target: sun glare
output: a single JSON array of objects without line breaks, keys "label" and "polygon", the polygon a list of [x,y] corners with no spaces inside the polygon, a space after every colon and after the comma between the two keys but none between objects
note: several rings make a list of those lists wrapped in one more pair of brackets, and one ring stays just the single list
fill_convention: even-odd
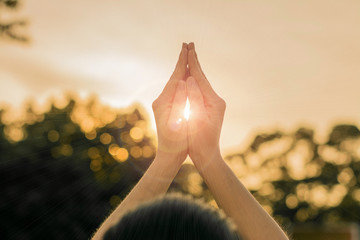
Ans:
[{"label": "sun glare", "polygon": [[187,121],[189,119],[190,115],[190,103],[188,98],[187,97],[184,111],[184,117]]}]

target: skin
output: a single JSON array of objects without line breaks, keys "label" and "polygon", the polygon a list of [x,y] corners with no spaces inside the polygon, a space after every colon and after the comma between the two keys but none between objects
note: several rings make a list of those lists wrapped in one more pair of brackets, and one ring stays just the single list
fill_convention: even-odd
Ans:
[{"label": "skin", "polygon": [[218,96],[212,88],[201,69],[193,42],[188,45],[188,62],[191,76],[187,80],[187,86],[189,99],[191,108],[194,113],[189,119],[188,128],[188,133],[189,155],[200,174],[203,178],[213,195],[219,207],[223,209],[227,216],[231,217],[237,227],[238,230],[245,239],[288,239],[286,235],[274,220],[261,206],[236,176],[223,159],[220,153],[219,141],[222,123],[226,105],[224,100]]},{"label": "skin", "polygon": [[[193,42],[188,45],[184,43],[174,72],[159,97],[154,101],[152,105],[156,122],[158,139],[158,147],[155,159],[141,179],[128,195],[104,222],[94,235],[92,239],[102,239],[106,231],[118,222],[125,213],[135,208],[146,201],[165,194],[188,154],[211,191],[217,203],[234,222],[238,230],[245,239],[288,239],[286,235],[275,221],[261,206],[239,180],[225,162],[220,153],[219,139],[226,106],[225,101],[216,94],[201,69]],[[191,115],[187,122],[183,117],[183,112],[187,96],[189,98],[191,109]]]},{"label": "skin", "polygon": [[187,123],[183,118],[183,110],[185,106],[186,98],[186,87],[185,80],[188,73],[187,64],[188,55],[187,44],[183,44],[181,52],[173,74],[170,78],[161,94],[152,104],[157,127],[158,143],[157,153],[155,158],[141,179],[121,203],[102,224],[95,234],[92,239],[97,240],[101,240],[108,229],[117,223],[125,213],[135,208],[142,203],[165,194],[180,168],[187,155]]}]

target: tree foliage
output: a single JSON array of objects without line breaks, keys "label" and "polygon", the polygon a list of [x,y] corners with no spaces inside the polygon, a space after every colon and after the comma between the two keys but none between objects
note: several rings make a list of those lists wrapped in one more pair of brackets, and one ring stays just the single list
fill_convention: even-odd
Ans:
[{"label": "tree foliage", "polygon": [[22,121],[8,122],[8,112],[3,109],[0,113],[1,120],[0,127],[0,149],[1,153],[0,168],[0,235],[2,239],[88,239],[114,206],[116,206],[138,180],[152,160],[156,149],[147,134],[147,125],[140,111],[135,108],[122,112],[117,112],[100,104],[94,99],[84,105],[70,100],[66,106],[59,108],[52,105],[50,110],[42,114],[35,113],[30,106]]},{"label": "tree foliage", "polygon": [[[117,206],[139,179],[154,158],[155,151],[154,140],[148,130],[148,122],[143,111],[139,107],[117,110],[101,104],[94,98],[84,101],[69,99],[63,102],[54,101],[46,112],[39,112],[33,105],[29,105],[22,118],[17,120],[12,119],[9,110],[0,110],[0,239],[88,239],[95,230],[112,209]],[[358,222],[360,209],[360,130],[354,125],[338,125],[333,128],[327,140],[320,143],[315,140],[313,129],[301,128],[294,133],[275,132],[258,134],[246,150],[226,156],[226,160],[235,173],[265,208],[279,221],[284,225],[307,222],[318,223]],[[191,194],[198,198],[203,198],[211,204],[216,205],[202,178],[191,164],[183,164],[170,189]]]},{"label": "tree foliage", "polygon": [[[8,19],[4,20],[0,18],[0,33],[0,37],[7,38],[18,41],[22,42],[26,42],[30,40],[29,39],[28,37],[21,33],[21,30],[27,25],[27,21],[22,19],[21,20],[17,19],[16,20],[12,19]],[[0,16],[1,18],[1,13],[4,11],[13,11],[17,9],[19,5],[19,1],[17,0],[0,0]]]},{"label": "tree foliage", "polygon": [[316,142],[314,138],[314,131],[306,128],[300,128],[293,134],[287,134],[280,132],[267,133],[256,136],[249,148],[243,152],[227,156],[230,165],[264,207],[282,223],[286,225],[307,222],[320,223],[359,222],[360,202],[360,134],[359,130],[355,125],[336,125],[329,135],[328,140],[323,143]]}]

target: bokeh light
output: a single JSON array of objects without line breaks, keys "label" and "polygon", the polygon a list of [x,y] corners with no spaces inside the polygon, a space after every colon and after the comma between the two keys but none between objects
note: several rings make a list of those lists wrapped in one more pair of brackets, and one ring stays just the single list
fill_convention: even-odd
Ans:
[{"label": "bokeh light", "polygon": [[114,156],[116,160],[121,161],[119,162],[123,162],[127,160],[129,155],[128,151],[126,150],[128,149],[122,148],[117,148]]}]

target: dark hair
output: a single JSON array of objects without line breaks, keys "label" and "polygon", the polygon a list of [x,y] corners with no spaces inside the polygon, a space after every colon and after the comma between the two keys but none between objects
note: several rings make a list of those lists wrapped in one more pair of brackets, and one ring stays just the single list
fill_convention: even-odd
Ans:
[{"label": "dark hair", "polygon": [[171,194],[154,201],[140,206],[134,210],[124,215],[117,224],[108,230],[104,236],[104,240],[111,240],[124,239],[139,240],[147,239],[166,240],[170,239],[179,240],[196,240],[200,239],[219,240],[236,240],[240,239],[228,219],[218,211],[213,208],[208,207],[187,197],[181,196],[177,194]]}]

